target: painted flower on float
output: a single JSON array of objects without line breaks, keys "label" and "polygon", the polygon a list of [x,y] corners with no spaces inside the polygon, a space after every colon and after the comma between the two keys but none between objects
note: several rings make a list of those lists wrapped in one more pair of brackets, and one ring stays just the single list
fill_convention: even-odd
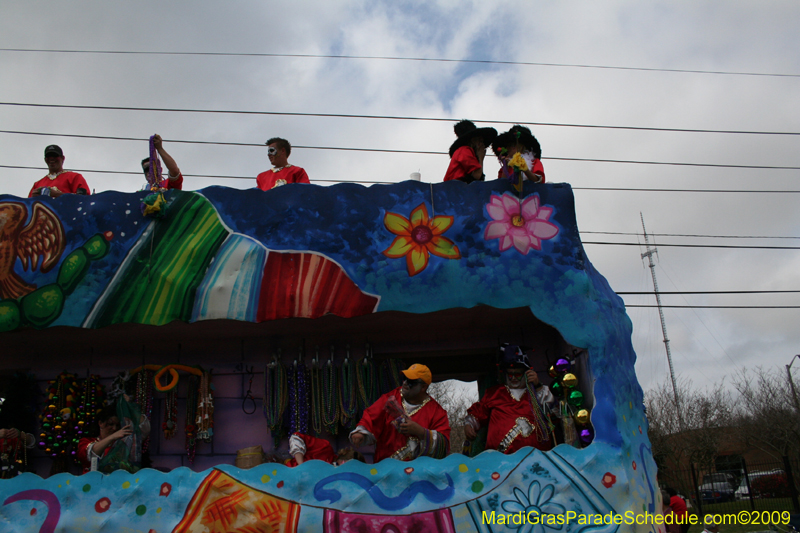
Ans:
[{"label": "painted flower on float", "polygon": [[543,489],[538,481],[533,481],[526,494],[519,488],[514,488],[513,493],[516,499],[504,501],[501,507],[507,512],[513,514],[521,514],[528,518],[517,525],[511,523],[507,524],[507,528],[517,528],[519,533],[542,533],[546,530],[561,530],[563,526],[554,520],[549,520],[545,515],[563,516],[566,511],[565,507],[552,501],[555,491],[554,485],[548,484]]},{"label": "painted flower on float", "polygon": [[490,201],[486,206],[486,210],[493,221],[487,225],[484,235],[484,240],[499,239],[499,250],[502,252],[512,247],[525,256],[531,248],[541,251],[541,241],[551,239],[559,233],[559,228],[548,220],[553,213],[554,209],[548,206],[540,206],[539,195],[535,194],[527,197],[520,203],[519,199],[510,193],[505,193],[501,196],[493,194]]},{"label": "painted flower on float", "polygon": [[390,258],[399,258],[406,257],[407,267],[409,276],[413,276],[426,269],[431,254],[447,259],[460,259],[461,255],[457,246],[449,239],[441,235],[453,225],[454,217],[441,215],[430,218],[424,203],[414,209],[408,219],[398,214],[387,212],[384,218],[385,227],[392,233],[397,235],[391,246],[381,253]]}]

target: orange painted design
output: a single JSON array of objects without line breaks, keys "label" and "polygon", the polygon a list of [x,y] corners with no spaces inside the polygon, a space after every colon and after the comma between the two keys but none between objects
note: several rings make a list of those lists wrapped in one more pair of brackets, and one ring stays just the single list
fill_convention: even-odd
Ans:
[{"label": "orange painted design", "polygon": [[300,510],[300,505],[252,488],[237,481],[222,471],[214,470],[202,483],[188,505],[183,518],[172,533],[207,532],[248,533],[296,533]]}]

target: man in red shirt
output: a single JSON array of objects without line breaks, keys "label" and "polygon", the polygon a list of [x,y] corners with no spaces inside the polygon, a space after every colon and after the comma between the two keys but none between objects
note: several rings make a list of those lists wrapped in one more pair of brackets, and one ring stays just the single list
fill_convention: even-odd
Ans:
[{"label": "man in red shirt", "polygon": [[426,365],[415,364],[403,371],[405,377],[402,386],[380,397],[373,405],[366,409],[355,430],[350,433],[350,441],[355,446],[375,444],[374,463],[389,457],[400,460],[411,460],[420,456],[429,456],[435,458],[444,458],[449,451],[450,426],[446,411],[426,393],[433,376]]},{"label": "man in red shirt", "polygon": [[268,156],[273,168],[267,171],[260,173],[257,177],[257,187],[265,191],[290,183],[310,183],[308,176],[303,168],[294,166],[288,163],[288,158],[291,152],[291,145],[287,140],[280,138],[272,138],[267,141],[268,151]]},{"label": "man in red shirt", "polygon": [[451,160],[443,181],[460,180],[468,183],[484,180],[483,164],[487,147],[491,145],[498,132],[493,128],[478,128],[470,120],[462,120],[453,127],[458,139],[451,146],[449,152]]},{"label": "man in red shirt", "polygon": [[[163,140],[160,135],[155,134],[153,139],[155,148],[161,157],[168,170],[168,179],[166,183],[166,188],[171,189],[182,190],[183,180],[182,174],[176,162],[166,151],[163,147]],[[141,163],[145,176],[149,174],[151,162],[149,157],[144,159]]]},{"label": "man in red shirt", "polygon": [[85,180],[81,174],[63,170],[63,164],[65,160],[62,149],[56,145],[50,145],[45,148],[44,159],[48,167],[49,174],[38,181],[34,184],[29,194],[30,197],[41,195],[57,197],[68,193],[86,195],[90,194],[89,188]]},{"label": "man in red shirt", "polygon": [[532,384],[540,410],[544,413],[555,400],[548,387],[540,383],[536,372],[531,369],[527,356],[515,346],[508,346],[504,351],[503,371],[505,375],[505,384],[496,386],[487,390],[482,398],[468,409],[468,414],[465,426],[465,436],[470,440],[475,438],[479,428],[488,424],[486,449],[494,449],[510,455],[524,446],[530,446],[543,450],[549,450],[555,445],[547,427],[537,428],[533,414],[530,396],[525,384],[526,381]]}]

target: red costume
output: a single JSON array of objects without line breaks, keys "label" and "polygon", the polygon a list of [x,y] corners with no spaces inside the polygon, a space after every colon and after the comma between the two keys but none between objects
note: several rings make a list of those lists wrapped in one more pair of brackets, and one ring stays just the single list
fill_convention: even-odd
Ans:
[{"label": "red costume", "polygon": [[482,166],[471,146],[461,146],[454,152],[443,181],[448,181],[468,177],[467,181],[472,181],[471,173],[477,170],[481,170]]},{"label": "red costume", "polygon": [[35,190],[42,187],[55,187],[63,193],[76,193],[79,188],[83,188],[88,195],[91,192],[88,185],[82,175],[78,173],[69,171],[64,171],[51,180],[49,176],[45,176],[34,184],[28,196],[32,197]]},{"label": "red costume", "polygon": [[[409,418],[427,430],[426,436],[419,439],[401,434],[394,425],[394,420],[384,408],[389,398],[394,397],[399,405],[404,405],[399,386],[398,388],[381,396],[378,400],[365,410],[356,430],[362,428],[368,431],[375,440],[375,448],[374,463],[390,457],[403,460],[411,460],[418,456],[425,455],[437,458],[443,458],[449,449],[450,427],[446,411],[434,400],[428,396],[421,404],[406,411]],[[438,434],[433,436],[434,431]]]},{"label": "red costume", "polygon": [[[296,432],[290,439],[290,453],[292,456],[296,453],[302,453],[304,456],[304,462],[311,460],[320,460],[331,464],[338,458],[332,446],[327,440]],[[290,467],[294,467],[298,465],[297,460],[293,457],[286,463]]]},{"label": "red costume", "polygon": [[[534,419],[531,408],[529,393],[525,390],[520,399],[516,400],[505,385],[500,385],[488,389],[481,400],[470,407],[467,412],[482,426],[488,424],[488,431],[486,443],[486,449],[494,449],[509,454],[514,452],[525,446],[530,446],[543,450],[550,450],[553,446],[553,438],[540,442],[535,429],[525,436],[529,429],[534,427]],[[528,423],[523,422],[517,422],[521,418]],[[545,432],[549,431],[544,427]]]},{"label": "red costume", "polygon": [[175,178],[168,176],[167,184],[166,187],[169,191],[171,189],[178,190],[182,190],[183,180],[182,173],[179,172],[178,176]]},{"label": "red costume", "polygon": [[[532,159],[532,165],[528,157],[523,156],[529,167],[529,170],[534,174],[541,176],[541,180],[537,183],[545,183],[545,176],[544,172],[543,165],[540,159],[536,158]],[[504,170],[502,166],[498,172],[498,179],[503,178],[508,178],[508,176],[504,174]]]},{"label": "red costume", "polygon": [[[80,440],[78,445],[77,456],[83,468],[83,473],[88,473],[91,469],[91,459],[89,456],[89,447],[99,441],[101,437],[91,438],[85,437]],[[102,456],[107,455],[113,446],[107,446],[105,450],[102,452]]]},{"label": "red costume", "polygon": [[310,183],[308,176],[303,168],[290,165],[287,165],[279,170],[271,169],[261,173],[257,177],[257,187],[265,191],[269,190],[275,187],[291,183]]}]

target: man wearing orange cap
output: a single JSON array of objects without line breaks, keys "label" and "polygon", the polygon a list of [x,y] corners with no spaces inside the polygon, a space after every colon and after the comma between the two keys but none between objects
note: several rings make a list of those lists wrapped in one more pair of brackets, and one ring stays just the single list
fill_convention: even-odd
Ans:
[{"label": "man wearing orange cap", "polygon": [[372,405],[364,411],[362,418],[354,431],[350,433],[350,441],[355,446],[375,444],[374,463],[389,457],[400,460],[411,460],[420,456],[439,458],[445,457],[449,450],[450,427],[446,411],[426,393],[432,380],[432,374],[426,365],[414,364],[402,372],[405,377],[402,386],[382,396]]}]

